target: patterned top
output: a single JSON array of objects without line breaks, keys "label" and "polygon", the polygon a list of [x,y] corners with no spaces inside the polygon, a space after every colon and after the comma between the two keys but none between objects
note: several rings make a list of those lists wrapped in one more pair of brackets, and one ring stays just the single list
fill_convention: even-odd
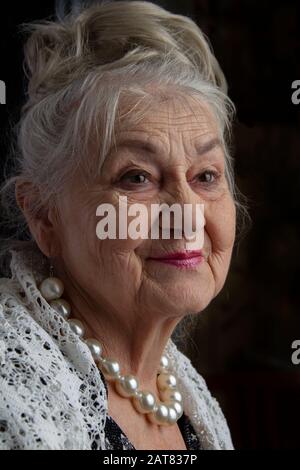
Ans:
[{"label": "patterned top", "polygon": [[[112,450],[135,450],[135,448],[123,431],[119,426],[114,420],[113,418],[107,415],[105,426],[106,444],[106,448]],[[191,423],[188,417],[184,413],[181,417],[177,422],[186,446],[188,450],[202,450],[201,444]],[[102,373],[99,368],[100,374],[106,389],[108,395],[107,383],[106,385],[105,379]]]}]

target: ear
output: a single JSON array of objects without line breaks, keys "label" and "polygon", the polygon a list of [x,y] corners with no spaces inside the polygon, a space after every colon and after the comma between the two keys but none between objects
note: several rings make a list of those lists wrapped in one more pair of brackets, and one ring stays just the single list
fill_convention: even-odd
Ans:
[{"label": "ear", "polygon": [[23,179],[17,179],[15,186],[15,197],[18,205],[24,215],[31,233],[37,244],[45,256],[50,257],[58,256],[60,250],[59,248],[58,227],[55,222],[57,219],[53,215],[54,208],[44,208],[37,212],[34,208],[41,199],[41,195],[39,189],[30,182]]}]

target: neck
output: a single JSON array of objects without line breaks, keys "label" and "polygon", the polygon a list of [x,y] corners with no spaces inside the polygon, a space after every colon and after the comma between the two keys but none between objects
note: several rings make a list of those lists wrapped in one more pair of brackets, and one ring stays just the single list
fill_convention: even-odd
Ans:
[{"label": "neck", "polygon": [[[147,312],[143,312],[142,318],[131,317],[123,311],[122,316],[118,315],[114,312],[109,313],[104,310],[90,312],[86,309],[80,309],[80,304],[73,308],[73,316],[81,320],[85,327],[85,336],[99,340],[103,347],[103,357],[116,360],[120,365],[122,374],[131,374],[137,377],[141,386],[146,387],[151,387],[156,386],[156,377],[161,358],[168,340],[177,322],[174,325],[174,319],[167,321],[155,322],[155,325],[143,320],[144,314],[147,318]],[[122,321],[124,315],[126,322]]]},{"label": "neck", "polygon": [[136,376],[142,389],[157,390],[156,382],[158,367],[166,345],[179,320],[175,317],[167,317],[158,311],[145,309],[137,311],[121,306],[122,310],[117,310],[112,306],[103,301],[98,305],[80,294],[72,285],[68,284],[68,280],[64,280],[65,288],[64,298],[70,302],[72,310],[69,318],[76,318],[82,321],[85,329],[84,338],[96,338],[103,347],[103,357],[116,360],[119,364],[122,374],[131,374]]}]

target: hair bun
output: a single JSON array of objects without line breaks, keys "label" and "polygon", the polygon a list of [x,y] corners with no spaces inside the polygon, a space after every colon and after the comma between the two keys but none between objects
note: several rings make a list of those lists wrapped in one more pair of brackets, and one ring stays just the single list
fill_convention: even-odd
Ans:
[{"label": "hair bun", "polygon": [[26,25],[25,30],[31,34],[25,46],[25,62],[26,74],[29,80],[28,88],[29,106],[39,101],[47,94],[60,90],[71,82],[98,67],[105,69],[121,67],[129,62],[147,61],[151,57],[163,57],[168,53],[175,54],[179,60],[191,65],[197,69],[202,78],[213,83],[226,92],[227,88],[225,77],[209,46],[207,39],[195,23],[189,17],[173,14],[153,3],[141,1],[107,1],[88,8],[59,20],[37,22]]}]

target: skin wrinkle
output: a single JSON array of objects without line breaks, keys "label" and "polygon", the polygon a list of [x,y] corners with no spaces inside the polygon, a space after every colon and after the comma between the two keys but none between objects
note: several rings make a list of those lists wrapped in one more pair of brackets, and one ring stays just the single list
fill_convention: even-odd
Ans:
[{"label": "skin wrinkle", "polygon": [[[235,235],[235,205],[224,175],[224,153],[220,146],[211,149],[208,159],[206,154],[196,159],[194,143],[204,144],[212,138],[218,138],[217,124],[208,106],[194,101],[189,103],[196,108],[187,117],[183,108],[177,108],[170,99],[158,108],[150,111],[146,118],[133,129],[122,131],[120,137],[147,134],[147,140],[158,142],[162,151],[154,163],[147,163],[134,152],[130,152],[128,148],[112,152],[105,161],[102,175],[86,187],[82,173],[78,171],[72,182],[66,186],[64,196],[58,201],[59,219],[52,217],[41,236],[35,236],[40,248],[44,253],[47,246],[52,245],[54,272],[65,284],[65,297],[72,305],[72,316],[82,320],[86,326],[86,337],[98,338],[103,344],[104,356],[116,359],[120,364],[123,372],[137,375],[142,389],[147,389],[157,393],[156,373],[160,357],[169,338],[180,320],[188,314],[199,314],[223,288],[229,267]],[[119,195],[127,195],[129,205],[138,202],[150,207],[151,203],[204,203],[205,230],[204,245],[206,260],[194,270],[184,270],[148,260],[149,256],[184,250],[185,240],[172,239],[168,240],[99,240],[96,236],[96,207],[101,203],[111,203],[117,208]],[[145,422],[144,417],[137,414],[129,401],[119,398],[108,381],[109,411],[118,423],[141,432],[168,437],[168,430]],[[147,188],[129,189],[118,178],[129,162],[134,167],[148,171],[154,179]],[[198,174],[208,169],[223,171],[221,180],[210,190],[197,180]],[[30,226],[33,233],[37,235],[34,222]]]}]

